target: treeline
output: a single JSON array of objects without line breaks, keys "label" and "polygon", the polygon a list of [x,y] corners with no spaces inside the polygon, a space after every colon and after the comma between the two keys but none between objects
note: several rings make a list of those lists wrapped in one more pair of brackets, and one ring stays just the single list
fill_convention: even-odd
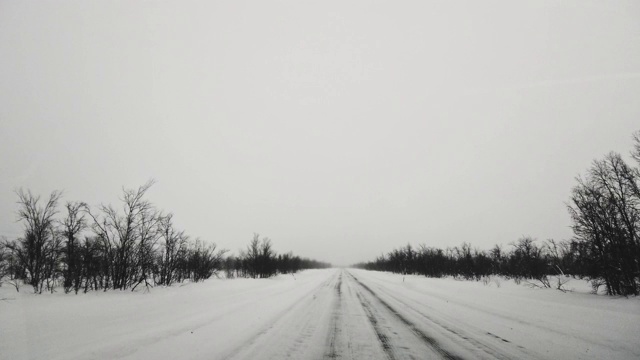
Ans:
[{"label": "treeline", "polygon": [[464,243],[460,246],[443,249],[421,245],[415,249],[409,244],[379,257],[373,261],[354,265],[368,270],[385,271],[406,274],[419,274],[436,278],[450,276],[471,280],[478,280],[491,275],[499,275],[518,280],[527,279],[538,280],[540,286],[549,287],[553,285],[559,286],[563,284],[551,284],[548,275],[553,274],[573,275],[581,273],[580,264],[575,257],[577,253],[573,243],[567,242],[557,242],[552,239],[538,245],[536,240],[530,237],[524,237],[513,243],[507,248],[497,245],[488,251],[473,249],[469,243]]},{"label": "treeline", "polygon": [[[578,184],[572,189],[571,202],[567,205],[573,223],[574,239],[558,242],[550,240],[539,244],[530,237],[524,237],[513,243],[506,249],[497,245],[489,251],[474,249],[467,242],[458,247],[439,249],[423,245],[415,249],[408,245],[380,257],[373,261],[355,265],[366,269],[425,275],[432,277],[452,276],[478,280],[487,275],[500,275],[518,280],[525,279],[536,279],[541,286],[551,287],[549,276],[555,274],[569,275],[590,280],[595,292],[603,285],[608,295],[638,295],[640,291],[640,131],[633,135],[634,145],[631,155],[639,167],[629,166],[618,153],[610,153],[600,160],[595,160],[585,175],[577,178]],[[558,277],[556,287],[561,288],[561,281]]]},{"label": "treeline", "polygon": [[284,274],[294,273],[303,269],[311,269],[330,268],[331,264],[305,258],[301,258],[290,253],[278,254],[273,250],[271,240],[267,238],[260,239],[258,234],[254,234],[254,238],[247,247],[246,251],[241,251],[240,256],[230,256],[226,258],[224,266],[228,278],[240,277],[257,278],[265,278],[273,276],[279,273]]},{"label": "treeline", "polygon": [[18,190],[18,219],[24,226],[24,233],[22,237],[12,240],[3,239],[0,243],[0,286],[4,281],[13,284],[18,291],[21,283],[30,284],[36,293],[53,290],[61,286],[65,292],[117,289],[135,289],[140,286],[170,285],[188,280],[198,282],[225,271],[229,276],[268,277],[280,273],[291,273],[304,269],[330,265],[300,258],[291,254],[277,255],[268,239],[259,242],[257,234],[247,251],[237,257],[226,257],[227,250],[217,248],[216,244],[192,239],[183,231],[175,227],[172,214],[161,211],[144,197],[154,181],[150,182],[136,189],[124,189],[120,207],[101,205],[93,209],[83,202],[67,202],[61,215],[58,209],[62,193],[55,191],[45,201],[28,191]]}]

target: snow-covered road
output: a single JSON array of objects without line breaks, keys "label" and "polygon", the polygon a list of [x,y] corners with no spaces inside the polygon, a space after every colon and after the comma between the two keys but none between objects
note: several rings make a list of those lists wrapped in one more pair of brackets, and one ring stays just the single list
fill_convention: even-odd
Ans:
[{"label": "snow-covered road", "polygon": [[270,324],[267,329],[239,347],[237,351],[227,354],[222,358],[237,359],[381,359],[423,359],[458,358],[457,354],[442,347],[438,341],[423,331],[418,324],[402,315],[368,286],[348,271],[342,270],[335,272],[308,296],[303,299],[283,317]]},{"label": "snow-covered road", "polygon": [[[540,291],[520,287],[513,293],[479,287],[466,293],[452,289],[448,291],[424,285],[440,282],[444,285],[480,285],[480,283],[452,281],[352,270],[337,270],[308,297],[303,299],[284,317],[270,324],[268,328],[225,357],[232,359],[429,359],[535,359],[582,358],[635,359],[640,357],[638,341],[640,310],[637,301],[626,302],[630,313],[616,311],[615,300],[583,294],[566,294],[556,291]],[[596,309],[584,305],[591,300],[602,300],[612,302],[612,309]],[[519,298],[518,290],[524,290],[531,297]]]},{"label": "snow-covered road", "polygon": [[617,299],[586,294],[532,289],[512,284],[485,287],[482,283],[398,275],[349,269],[327,269],[269,279],[216,280],[180,287],[152,289],[150,293],[111,292],[76,295],[52,294],[40,296],[10,293],[6,287],[0,288],[2,295],[12,299],[0,302],[0,358],[7,359],[363,359],[534,359],[542,358],[619,359],[640,359],[640,302],[636,299]]}]

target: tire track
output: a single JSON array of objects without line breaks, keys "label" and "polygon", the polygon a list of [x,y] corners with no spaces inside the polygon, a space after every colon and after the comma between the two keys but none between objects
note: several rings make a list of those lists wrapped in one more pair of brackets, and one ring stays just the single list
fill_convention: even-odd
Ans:
[{"label": "tire track", "polygon": [[[460,357],[443,348],[436,339],[428,335],[418,328],[417,325],[394,309],[391,305],[382,299],[372,290],[366,285],[361,282],[351,274],[347,273],[359,286],[365,290],[391,314],[410,330],[415,335],[428,347],[437,353],[445,359],[460,360]],[[370,320],[376,331],[386,353],[389,355],[388,349],[391,347],[389,343],[388,338],[377,329],[376,330],[377,321],[373,315],[370,304],[362,301],[363,298],[358,294],[357,294],[368,316],[371,314]],[[389,358],[394,359],[393,354],[391,354]]]},{"label": "tire track", "polygon": [[[514,355],[510,354],[506,354],[502,351],[495,347],[466,335],[464,330],[458,329],[453,326],[445,324],[441,321],[436,320],[433,316],[428,315],[418,309],[407,302],[407,300],[399,297],[387,291],[381,291],[383,293],[414,313],[434,325],[441,328],[455,337],[455,338],[460,339],[466,344],[472,345],[475,349],[479,350],[492,357],[497,359],[508,360],[512,359]],[[528,350],[521,346],[512,343],[508,340],[486,331],[483,333],[493,338],[512,345],[513,348],[522,356],[523,354],[529,357],[535,357]]]},{"label": "tire track", "polygon": [[337,348],[337,342],[340,337],[341,331],[340,325],[340,321],[342,310],[342,289],[341,291],[343,273],[341,271],[336,284],[334,288],[336,297],[337,297],[334,302],[330,327],[330,331],[328,341],[328,352],[324,356],[325,359],[335,359],[340,358]]},{"label": "tire track", "polygon": [[[310,345],[314,338],[317,338],[317,332],[323,328],[319,319],[325,314],[331,313],[333,319],[335,309],[335,305],[332,306],[331,311],[327,311],[326,304],[328,303],[327,298],[333,298],[333,293],[339,285],[331,285],[335,282],[341,283],[341,279],[342,273],[338,276],[334,275],[325,281],[317,292],[313,296],[305,312],[307,314],[300,316],[293,316],[299,323],[300,319],[304,319],[304,323],[299,330],[299,334],[295,340],[289,345],[285,354],[282,357],[278,356],[273,359],[288,358],[286,359],[318,358],[319,354],[312,354],[308,353]],[[326,333],[332,332],[328,328]],[[334,338],[334,347],[336,342]]]},{"label": "tire track", "polygon": [[368,319],[373,328],[376,335],[387,358],[391,360],[395,360],[395,349],[391,344],[388,338],[384,333],[379,323],[377,318],[372,311],[370,303],[365,299],[358,293],[356,293],[358,299],[367,316]]},{"label": "tire track", "polygon": [[[222,357],[224,359],[247,358],[245,357],[255,351],[254,347],[266,336],[270,336],[271,331],[285,325],[286,321],[291,321],[291,314],[300,312],[303,309],[317,306],[318,302],[316,300],[318,296],[327,289],[331,287],[331,283],[335,280],[335,276],[333,276],[312,289],[300,298],[302,301],[295,301],[292,305],[281,311],[269,322],[247,340],[243,344]],[[284,357],[291,357],[291,353],[295,353],[305,343],[306,339],[311,338],[315,329],[315,323],[312,319],[308,319],[303,324],[295,340],[292,341],[287,349],[287,353]]]}]

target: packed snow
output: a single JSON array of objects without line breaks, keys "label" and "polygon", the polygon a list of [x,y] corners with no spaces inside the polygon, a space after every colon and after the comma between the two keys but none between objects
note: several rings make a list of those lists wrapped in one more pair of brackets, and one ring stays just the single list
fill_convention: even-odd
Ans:
[{"label": "packed snow", "polygon": [[639,298],[617,298],[591,294],[585,281],[572,280],[565,286],[572,291],[566,293],[553,289],[542,289],[498,279],[480,282],[428,278],[351,269],[306,270],[296,275],[282,275],[269,279],[211,279],[204,282],[148,290],[95,292],[75,295],[61,293],[34,295],[26,285],[19,293],[5,283],[0,289],[0,359],[220,359],[414,359],[437,358],[462,359],[554,359],[563,358],[598,359],[640,359],[640,302]]}]

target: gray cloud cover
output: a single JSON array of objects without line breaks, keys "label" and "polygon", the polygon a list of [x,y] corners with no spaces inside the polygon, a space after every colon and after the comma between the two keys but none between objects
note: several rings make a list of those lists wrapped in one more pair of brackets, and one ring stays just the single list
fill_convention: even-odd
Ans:
[{"label": "gray cloud cover", "polygon": [[0,235],[17,236],[21,227],[15,223],[15,189],[21,186],[42,194],[64,188],[66,200],[115,203],[121,186],[134,187],[153,177],[158,182],[148,195],[157,205],[176,214],[176,223],[191,234],[236,251],[258,232],[273,239],[276,249],[343,264],[366,260],[407,242],[446,247],[466,241],[481,248],[508,243],[525,234],[543,239],[571,237],[565,204],[576,175],[584,171],[592,160],[612,150],[627,153],[631,146],[631,132],[640,128],[640,2],[534,1],[299,2],[129,1],[0,1]]}]

